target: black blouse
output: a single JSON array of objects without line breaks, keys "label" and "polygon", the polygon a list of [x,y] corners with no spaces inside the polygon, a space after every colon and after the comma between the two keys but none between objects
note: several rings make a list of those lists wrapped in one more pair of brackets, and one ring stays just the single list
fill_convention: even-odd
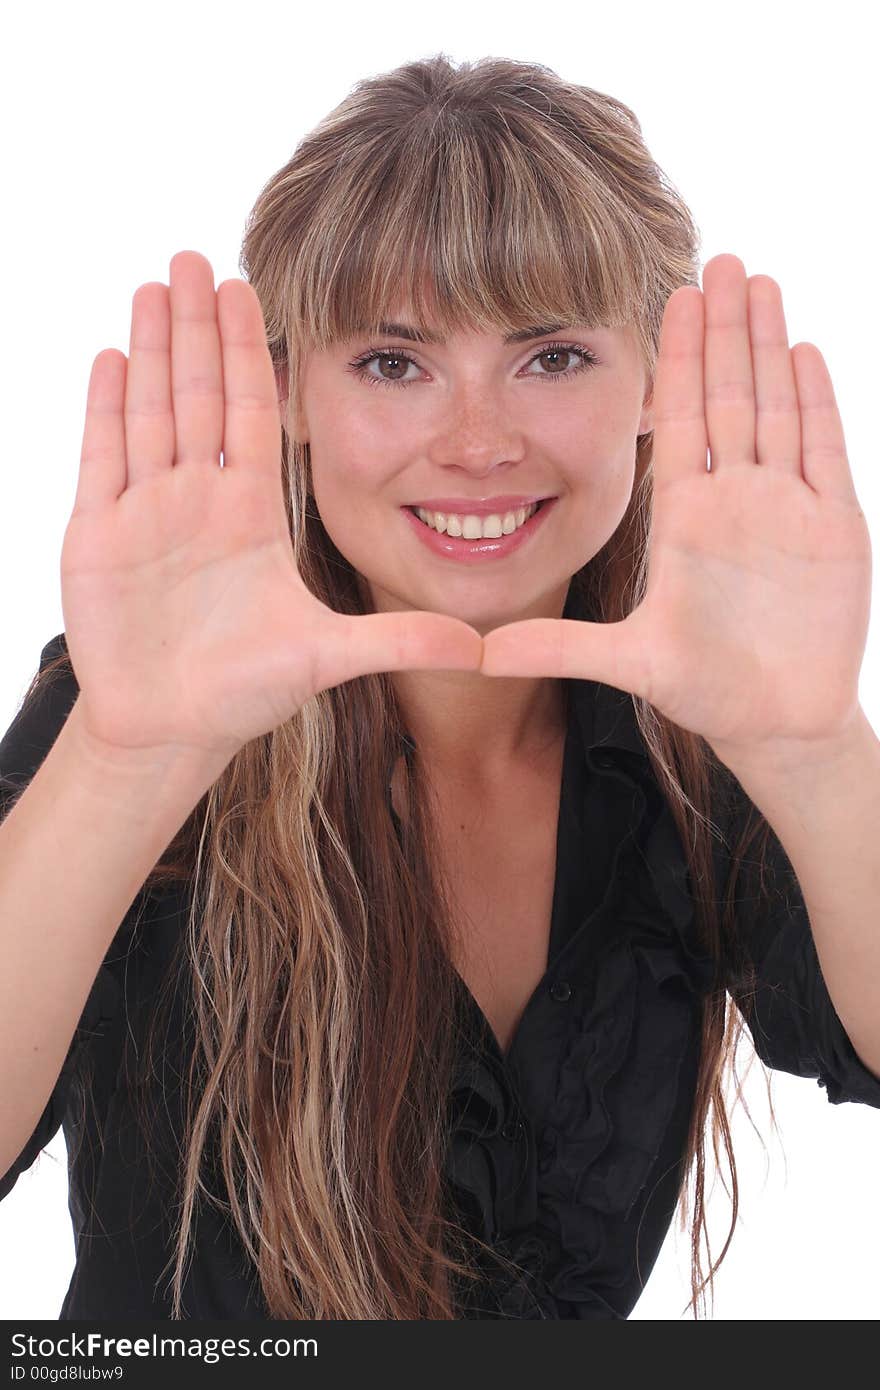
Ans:
[{"label": "black blouse", "polygon": [[[701,1003],[712,979],[712,963],[699,944],[683,849],[639,736],[629,695],[596,682],[567,680],[568,721],[557,827],[557,861],[547,973],[534,991],[505,1054],[463,980],[460,997],[467,1021],[452,1091],[446,1173],[459,1219],[521,1270],[515,1277],[486,1266],[484,1282],[460,1298],[466,1318],[627,1318],[638,1300],[665,1238],[678,1199],[698,1064]],[[99,970],[56,1085],[28,1143],[0,1182],[1,1200],[62,1125],[69,1154],[69,1198],[77,1260],[60,1319],[169,1318],[177,1148],[183,1128],[182,1081],[192,1039],[184,1007],[183,941],[189,902],[179,886],[136,897]],[[756,885],[746,866],[737,884],[737,922],[759,974],[752,1042],[767,1066],[818,1081],[833,1104],[849,1101],[880,1107],[880,1083],[856,1055],[825,988],[798,882],[779,841],[773,835],[769,901],[759,912]],[[196,1250],[183,1286],[186,1317],[256,1320],[267,1316],[256,1275],[229,1220],[205,1202],[197,1209]],[[42,763],[77,696],[76,680],[61,680],[15,719],[0,742],[0,817]],[[168,1037],[177,1040],[164,1051],[149,1151],[145,1151],[122,1058],[126,1045],[141,1054],[148,1022],[164,981],[173,982]],[[719,897],[725,885],[731,836],[751,805],[741,791],[712,846]],[[63,632],[42,648],[41,669],[66,646]],[[731,969],[727,988],[737,998],[737,979]]]}]

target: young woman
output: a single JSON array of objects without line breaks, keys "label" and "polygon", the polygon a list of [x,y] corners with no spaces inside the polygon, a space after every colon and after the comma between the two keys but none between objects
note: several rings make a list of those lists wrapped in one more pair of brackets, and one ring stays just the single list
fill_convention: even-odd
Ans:
[{"label": "young woman", "polygon": [[[453,66],[441,55],[365,81],[305,139],[260,194],[246,227],[239,280],[214,287],[211,266],[194,251],[173,257],[169,284],[146,283],[134,294],[130,352],[102,351],[93,364],[77,493],[61,556],[64,622],[2,743],[0,1065],[0,1197],[64,1124],[78,1259],[61,1317],[387,1318],[627,1318],[694,1174],[692,1311],[703,1298],[705,1140],[722,1138],[738,1196],[724,1092],[744,1018],[764,1062],[823,1084],[830,1100],[880,1104],[867,924],[856,913],[836,931],[820,890],[841,854],[824,855],[828,802],[874,745],[856,691],[870,608],[870,540],[852,487],[827,368],[809,343],[789,351],[778,285],[724,254],[699,271],[696,226],[621,102],[534,65],[495,59]],[[799,840],[784,809],[809,784],[819,809]]]}]

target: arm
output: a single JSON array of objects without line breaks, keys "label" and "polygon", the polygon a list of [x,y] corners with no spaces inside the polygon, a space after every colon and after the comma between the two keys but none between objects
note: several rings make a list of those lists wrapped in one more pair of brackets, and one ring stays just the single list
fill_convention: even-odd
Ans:
[{"label": "arm", "polygon": [[849,735],[813,758],[730,767],[746,793],[770,823],[790,861],[802,893],[821,970],[834,1008],[864,1066],[880,1081],[880,741],[861,709]]},{"label": "arm", "polygon": [[89,992],[114,935],[153,866],[208,787],[217,771],[154,755],[120,757],[88,740],[75,704],[45,758],[0,827],[0,1077],[0,1176],[9,1170],[41,1114],[59,1074]]}]

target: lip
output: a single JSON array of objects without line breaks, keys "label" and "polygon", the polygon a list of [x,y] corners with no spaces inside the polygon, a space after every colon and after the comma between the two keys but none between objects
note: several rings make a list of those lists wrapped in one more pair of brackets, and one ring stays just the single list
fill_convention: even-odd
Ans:
[{"label": "lip", "polygon": [[558,497],[544,498],[544,502],[527,522],[509,535],[498,537],[483,537],[471,540],[449,536],[445,533],[440,533],[420,520],[413,510],[407,505],[400,508],[424,546],[439,557],[467,564],[480,563],[507,557],[528,543],[540,530],[546,518],[554,508]]},{"label": "lip", "polygon": [[459,515],[476,515],[482,517],[494,514],[504,515],[507,511],[515,510],[549,498],[547,494],[504,494],[485,499],[475,499],[446,497],[415,501],[405,505],[435,512],[452,513]]}]

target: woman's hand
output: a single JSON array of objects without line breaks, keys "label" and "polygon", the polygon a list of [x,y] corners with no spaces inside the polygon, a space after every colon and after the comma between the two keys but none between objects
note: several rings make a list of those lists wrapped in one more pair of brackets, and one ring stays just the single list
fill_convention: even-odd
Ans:
[{"label": "woman's hand", "polygon": [[159,282],[142,285],[134,295],[129,358],[114,349],[99,353],[92,368],[77,494],[63,543],[61,570],[65,630],[86,728],[99,745],[119,749],[173,749],[227,761],[243,744],[289,720],[313,694],[362,674],[403,669],[479,669],[481,634],[452,616],[428,612],[395,612],[353,616],[338,614],[313,597],[297,572],[289,536],[281,476],[281,425],[276,383],[258,297],[246,281],[226,280],[214,291],[212,267],[201,254],[185,251],[171,260],[170,288]]},{"label": "woman's hand", "polygon": [[830,375],[819,349],[806,341],[789,350],[780,287],[767,275],[748,278],[738,257],[724,254],[706,263],[702,289],[682,286],[671,295],[665,308],[654,388],[654,502],[645,600],[623,621],[610,624],[537,618],[497,628],[485,637],[482,670],[487,675],[543,675],[597,680],[645,698],[676,724],[705,738],[721,760],[735,769],[767,754],[800,756],[829,747],[853,724],[859,711],[858,680],[868,632],[872,569],[869,531],[855,492]]}]

